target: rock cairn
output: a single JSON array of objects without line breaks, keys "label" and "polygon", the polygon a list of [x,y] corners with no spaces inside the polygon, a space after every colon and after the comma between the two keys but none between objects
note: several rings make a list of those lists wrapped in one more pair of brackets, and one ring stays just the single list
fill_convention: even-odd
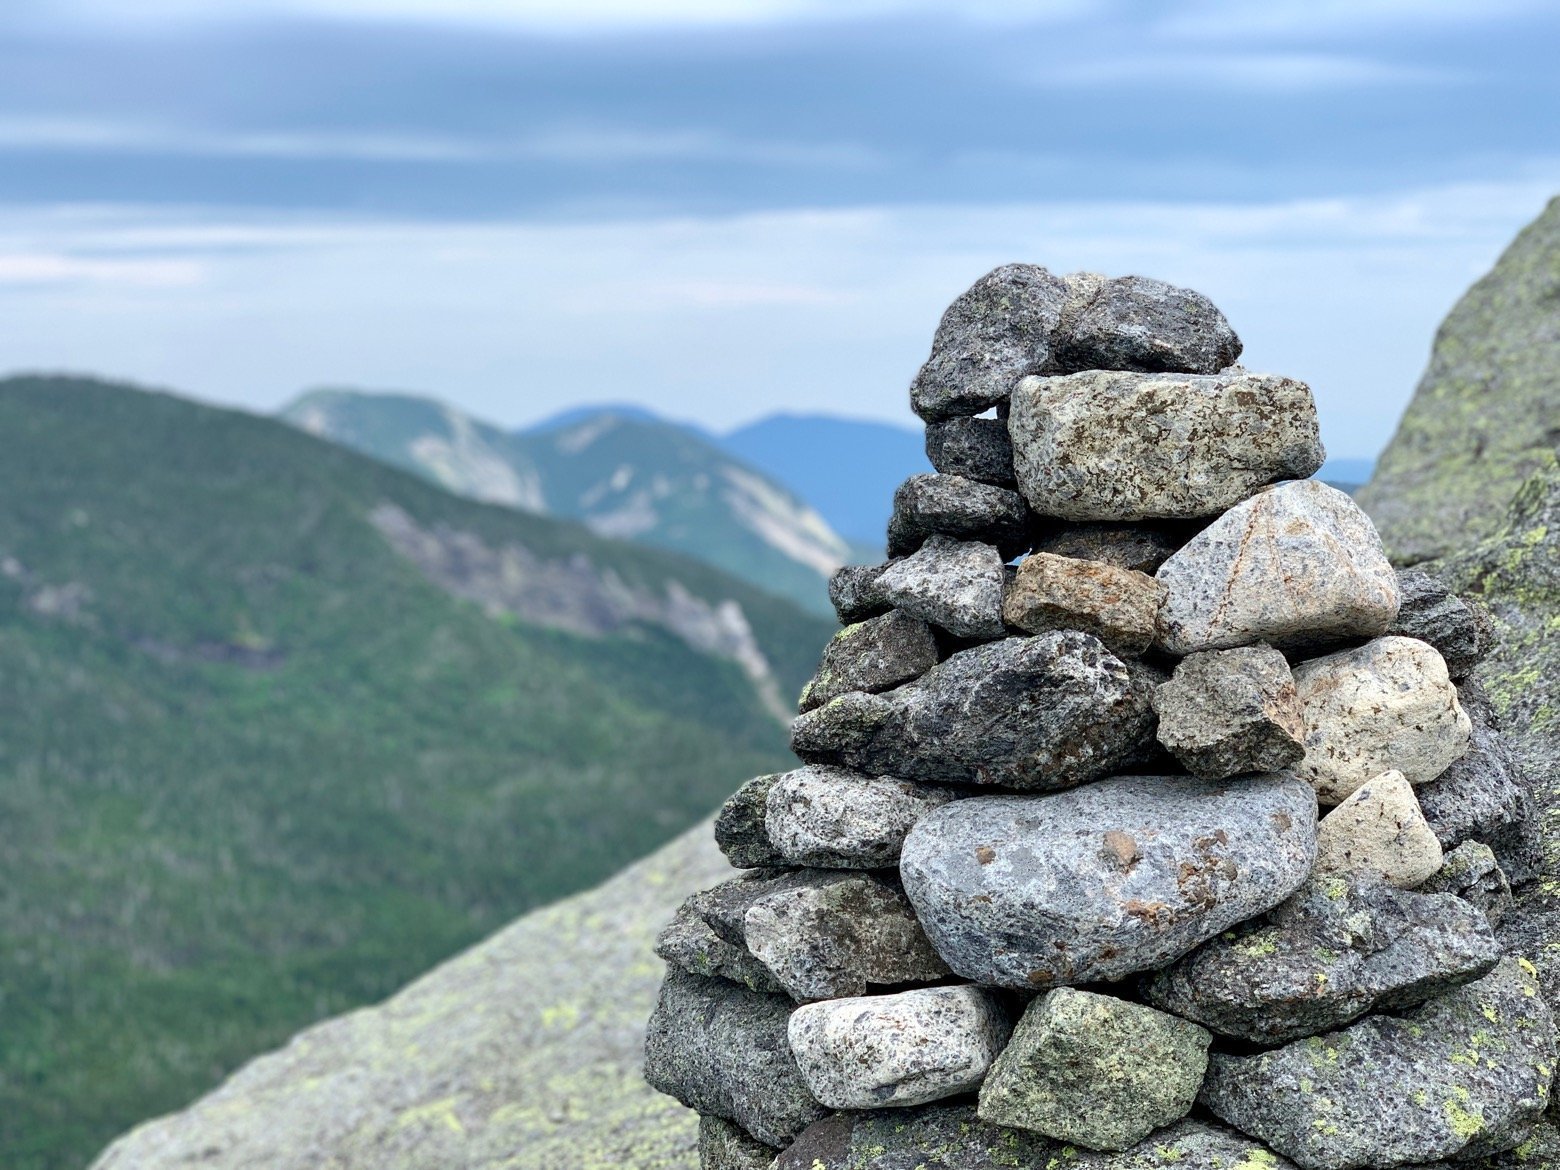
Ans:
[{"label": "rock cairn", "polygon": [[1493,926],[1534,863],[1526,799],[1482,697],[1466,678],[1487,640],[1478,610],[1422,573],[1394,573],[1370,521],[1344,492],[1310,479],[1324,460],[1311,393],[1304,383],[1239,367],[1239,339],[1206,297],[1149,279],[1072,275],[1012,264],[985,276],[949,307],[910,393],[936,474],[915,475],[896,492],[885,565],[841,569],[830,588],[842,625],[803,696],[791,738],[802,767],[749,782],[720,811],[715,836],[743,876],[690,898],[657,943],[669,970],[647,1040],[646,1078],[701,1113],[701,1163],[709,1170],[824,1170],[1078,1166],[1090,1170],[1392,1167],[1492,1155],[1527,1142],[1546,1109],[1556,1050],[1554,1026],[1529,964],[1503,954]]}]

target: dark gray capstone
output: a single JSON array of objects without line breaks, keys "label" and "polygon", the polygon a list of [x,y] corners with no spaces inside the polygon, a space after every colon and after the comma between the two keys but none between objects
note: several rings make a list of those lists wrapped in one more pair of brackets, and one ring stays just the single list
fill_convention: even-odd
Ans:
[{"label": "dark gray capstone", "polygon": [[1012,448],[1005,420],[982,418],[953,418],[929,424],[926,429],[925,447],[928,459],[936,471],[1006,488],[1016,488]]},{"label": "dark gray capstone", "polygon": [[1150,278],[1127,276],[1105,280],[1084,307],[1071,317],[1064,335],[1058,340],[1053,365],[1070,371],[1091,369],[1215,373],[1235,363],[1242,351],[1241,341],[1217,307],[1203,294]]},{"label": "dark gray capstone", "polygon": [[758,994],[725,980],[703,978],[674,967],[669,970],[647,1030],[644,1074],[649,1085],[700,1112],[731,1120],[762,1143],[781,1148],[827,1112],[809,1093],[789,1046],[787,1027],[794,1004],[786,996]]},{"label": "dark gray capstone", "polygon": [[703,1115],[699,1119],[698,1150],[701,1170],[769,1170],[779,1152],[776,1148],[761,1143],[732,1122],[712,1115]]},{"label": "dark gray capstone", "polygon": [[717,845],[735,867],[744,869],[782,865],[784,860],[768,839],[765,827],[768,791],[780,774],[768,774],[748,781],[724,803],[717,815],[714,826],[714,835]]},{"label": "dark gray capstone", "polygon": [[1415,789],[1422,812],[1443,848],[1449,849],[1471,839],[1489,844],[1509,880],[1522,883],[1538,874],[1539,825],[1530,785],[1501,736],[1489,698],[1478,684],[1466,679],[1458,688],[1459,701],[1469,717],[1472,729],[1468,751],[1437,777]]},{"label": "dark gray capstone", "polygon": [[1157,1131],[1139,1145],[1121,1153],[1081,1150],[1039,1135],[979,1121],[973,1104],[941,1104],[912,1108],[839,1113],[813,1124],[777,1159],[776,1170],[1011,1170],[1020,1166],[1040,1170],[1224,1170],[1293,1170],[1292,1163],[1275,1156],[1251,1139],[1212,1124],[1189,1119]]},{"label": "dark gray capstone", "polygon": [[888,611],[892,606],[877,585],[879,580],[894,562],[874,565],[848,565],[836,570],[830,579],[828,589],[831,602],[842,625],[853,624]]},{"label": "dark gray capstone", "polygon": [[1362,872],[1339,877],[1314,878],[1263,923],[1248,924],[1215,939],[1145,980],[1144,991],[1150,1003],[1225,1035],[1268,1045],[1279,1044],[1339,1027],[1372,1010],[1408,1007],[1481,977],[1494,967],[1502,952],[1481,910],[1453,895],[1400,891]]},{"label": "dark gray capstone", "polygon": [[935,948],[952,969],[967,979],[990,985],[1029,989],[1113,979],[1168,964],[1226,929],[1276,906],[1303,884],[1314,859],[1317,806],[1313,790],[1292,775],[1265,775],[1219,784],[1183,777],[1118,777],[1052,795],[978,797],[945,805],[918,822],[903,846],[900,868],[905,890]]},{"label": "dark gray capstone", "polygon": [[929,537],[939,534],[959,540],[978,541],[996,547],[1005,562],[1028,550],[1031,543],[1029,516],[1022,497],[1015,491],[955,475],[939,474],[917,474],[904,481],[896,491],[886,540],[890,557],[906,556],[920,547]]},{"label": "dark gray capstone", "polygon": [[1008,264],[985,274],[947,308],[934,335],[931,355],[911,383],[911,406],[926,421],[977,415],[1006,399],[1019,378],[1046,368],[1051,359],[1051,342],[1071,294],[1068,282],[1038,265]]},{"label": "dark gray capstone", "polygon": [[849,691],[877,692],[891,688],[921,675],[938,662],[938,646],[929,624],[902,612],[894,611],[847,626],[835,634],[825,648],[818,670],[804,689],[799,708],[805,712]]},{"label": "dark gray capstone", "polygon": [[1100,561],[1121,568],[1152,574],[1185,543],[1185,539],[1171,525],[1102,523],[1069,524],[1037,539],[1034,550],[1079,559]]},{"label": "dark gray capstone", "polygon": [[1461,679],[1483,659],[1489,650],[1493,634],[1488,614],[1478,602],[1472,602],[1454,593],[1438,578],[1419,568],[1399,570],[1397,574],[1400,605],[1397,617],[1387,633],[1412,637],[1433,645],[1442,656],[1453,679]]},{"label": "dark gray capstone", "polygon": [[1001,611],[1005,575],[1003,560],[996,547],[979,542],[958,540],[940,534],[930,536],[914,554],[892,562],[875,583],[880,595],[900,611],[934,624],[961,638],[996,639],[1005,633]]},{"label": "dark gray capstone", "polygon": [[1282,654],[1268,645],[1260,645],[1191,654],[1178,664],[1170,680],[1156,689],[1153,700],[1159,722],[1158,739],[1185,769],[1207,780],[1248,773],[1284,771],[1305,757],[1303,712],[1289,665]]},{"label": "dark gray capstone", "polygon": [[792,747],[808,762],[841,764],[860,772],[947,783],[964,783],[1036,790],[1062,789],[1108,775],[1142,758],[1154,741],[1151,690],[1160,677],[1148,667],[1123,662],[1093,636],[1072,631],[1057,631],[1029,638],[1014,637],[957,652],[917,680],[884,695],[848,694],[798,718],[792,726]]},{"label": "dark gray capstone", "polygon": [[1372,1016],[1345,1029],[1251,1056],[1213,1055],[1201,1102],[1222,1120],[1263,1141],[1307,1170],[1339,1170],[1437,1161],[1464,1153],[1493,1153],[1519,1144],[1547,1107],[1556,1052],[1553,1020],[1530,967],[1508,958],[1481,979],[1399,1016]]}]

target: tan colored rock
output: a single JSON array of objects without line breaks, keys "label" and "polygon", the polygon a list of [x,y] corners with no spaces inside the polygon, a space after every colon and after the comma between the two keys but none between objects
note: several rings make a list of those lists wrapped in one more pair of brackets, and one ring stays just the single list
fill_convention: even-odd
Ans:
[{"label": "tan colored rock", "polygon": [[1006,589],[1003,602],[1004,623],[1035,634],[1055,629],[1071,629],[1093,634],[1112,649],[1129,654],[1141,653],[1152,644],[1163,589],[1150,575],[1100,562],[1037,552],[1026,558],[1018,567],[1015,578]]},{"label": "tan colored rock", "polygon": [[1339,874],[1361,871],[1371,872],[1398,888],[1414,888],[1438,872],[1444,862],[1441,846],[1424,818],[1410,783],[1401,772],[1393,770],[1378,775],[1360,787],[1318,823],[1316,874]]},{"label": "tan colored rock", "polygon": [[1398,613],[1398,581],[1369,519],[1346,494],[1318,481],[1281,483],[1232,508],[1166,560],[1155,575],[1167,591],[1160,615],[1160,645],[1178,656],[1264,641],[1284,649],[1385,633]]},{"label": "tan colored rock", "polygon": [[1399,770],[1412,785],[1434,780],[1469,749],[1471,724],[1439,653],[1424,641],[1391,635],[1356,648],[1301,663],[1292,670],[1303,713],[1306,754],[1297,771],[1315,787],[1323,804],[1338,804],[1367,781],[1389,770]]}]

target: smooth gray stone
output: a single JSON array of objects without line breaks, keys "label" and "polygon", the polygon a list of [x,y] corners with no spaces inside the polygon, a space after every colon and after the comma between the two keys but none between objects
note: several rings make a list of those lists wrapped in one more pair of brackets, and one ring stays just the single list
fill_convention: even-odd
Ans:
[{"label": "smooth gray stone", "polygon": [[1008,422],[1020,492],[1037,515],[1076,521],[1126,521],[1216,516],[1271,483],[1313,475],[1325,458],[1310,388],[1295,380],[1237,369],[1216,375],[1144,374],[1094,369],[1061,377],[1025,377],[1013,391]]},{"label": "smooth gray stone", "polygon": [[981,418],[953,418],[927,424],[925,446],[929,462],[940,473],[959,476],[1005,488],[1016,488],[1012,448],[1005,420]]},{"label": "smooth gray stone", "polygon": [[1004,633],[1001,611],[1004,582],[1003,559],[997,549],[987,544],[933,535],[912,555],[893,562],[877,580],[875,588],[894,608],[940,627],[957,636],[974,639],[1000,639]]},{"label": "smooth gray stone", "polygon": [[1192,1108],[1205,1073],[1211,1036],[1204,1028],[1158,1010],[1111,996],[1064,987],[1055,989],[1030,1004],[979,1092],[978,1114],[982,1120],[1028,1130],[1096,1150],[1124,1150],[1136,1145],[1156,1129],[1183,1119]]},{"label": "smooth gray stone", "polygon": [[1304,1170],[1346,1170],[1442,1160],[1464,1152],[1491,1153],[1519,1144],[1547,1107],[1556,1053],[1553,1021],[1532,972],[1515,959],[1504,959],[1489,975],[1399,1016],[1372,1016],[1341,1031],[1307,1039],[1254,1056],[1214,1054],[1200,1101],[1217,1116],[1295,1161]]},{"label": "smooth gray stone", "polygon": [[1477,907],[1485,916],[1491,926],[1499,926],[1513,900],[1512,888],[1493,851],[1484,842],[1468,840],[1446,853],[1442,868],[1418,888],[1424,893],[1451,893]]},{"label": "smooth gray stone", "polygon": [[714,823],[714,839],[733,866],[743,869],[781,865],[783,860],[768,839],[764,823],[766,814],[768,790],[780,774],[768,774],[748,781],[721,806]]},{"label": "smooth gray stone", "polygon": [[1400,605],[1397,618],[1387,632],[1415,638],[1433,645],[1444,659],[1451,677],[1460,680],[1480,662],[1489,651],[1493,635],[1489,617],[1483,606],[1452,593],[1437,577],[1419,568],[1399,570],[1397,574]]},{"label": "smooth gray stone", "polygon": [[874,565],[849,565],[841,567],[830,578],[828,588],[831,602],[841,623],[847,626],[889,611],[891,604],[878,587],[879,580],[893,562]]},{"label": "smooth gray stone", "polygon": [[767,798],[766,829],[769,838],[788,865],[872,869],[896,866],[904,838],[917,820],[960,794],[955,788],[887,777],[870,777],[828,766],[805,766],[778,777]]},{"label": "smooth gray stone", "polygon": [[1263,922],[1248,924],[1212,940],[1144,981],[1144,994],[1151,1003],[1221,1034],[1266,1045],[1280,1044],[1342,1026],[1372,1010],[1410,1006],[1481,977],[1494,967],[1502,952],[1481,910],[1451,893],[1402,892],[1369,875],[1358,873],[1332,878],[1314,878]]},{"label": "smooth gray stone", "polygon": [[1346,494],[1317,481],[1298,481],[1275,486],[1230,509],[1164,562],[1155,575],[1168,591],[1161,612],[1159,645],[1175,656],[1260,642],[1287,649],[1385,633],[1395,619],[1399,603],[1396,577],[1369,519]]},{"label": "smooth gray stone", "polygon": [[793,998],[804,1001],[863,995],[873,988],[932,982],[948,977],[948,969],[932,947],[897,882],[868,873],[806,870],[776,880],[744,910],[740,929],[746,945]]},{"label": "smooth gray stone", "polygon": [[1215,373],[1235,363],[1242,351],[1241,341],[1217,307],[1203,294],[1139,275],[1105,279],[1091,299],[1069,321],[1055,348],[1054,364],[1069,371],[1091,369]]},{"label": "smooth gray stone", "polygon": [[793,725],[792,748],[808,762],[839,764],[867,774],[888,774],[907,779],[1039,790],[1061,789],[1106,776],[1143,758],[1153,744],[1152,688],[1161,677],[1145,665],[1124,663],[1092,636],[1069,630],[1025,638],[1015,637],[959,651],[915,681],[884,695],[848,694],[798,718]]},{"label": "smooth gray stone", "polygon": [[895,687],[924,673],[938,662],[938,645],[929,624],[905,613],[894,611],[847,626],[834,635],[825,648],[818,670],[802,692],[799,709],[805,712],[849,691],[877,692]]},{"label": "smooth gray stone", "polygon": [[1185,543],[1183,538],[1163,525],[1122,523],[1088,523],[1067,525],[1036,540],[1035,551],[1081,559],[1098,561],[1121,568],[1152,574]]},{"label": "smooth gray stone", "polygon": [[904,481],[896,491],[886,540],[890,557],[906,556],[920,547],[929,537],[940,534],[958,540],[976,541],[996,547],[1005,562],[1027,551],[1031,543],[1029,514],[1021,496],[1015,491],[955,475],[941,474],[917,474]]},{"label": "smooth gray stone", "polygon": [[776,1170],[1043,1170],[1227,1170],[1293,1170],[1293,1164],[1270,1153],[1257,1142],[1216,1125],[1190,1119],[1159,1130],[1135,1148],[1118,1153],[1081,1150],[1039,1135],[979,1121],[973,1104],[935,1105],[916,1108],[840,1113],[813,1124],[777,1159]]},{"label": "smooth gray stone", "polygon": [[831,1108],[856,1109],[917,1105],[977,1090],[1008,1038],[1012,1024],[998,996],[990,990],[971,986],[922,988],[890,995],[837,999],[801,1006],[791,1015],[788,1039],[813,1096]]},{"label": "smooth gray stone", "polygon": [[910,391],[912,410],[926,421],[977,415],[1005,400],[1020,377],[1043,370],[1050,361],[1052,340],[1072,292],[1066,280],[1034,264],[1007,264],[985,275],[955,300],[944,313],[934,337],[931,355],[915,376]]},{"label": "smooth gray stone", "polygon": [[947,804],[916,823],[903,846],[900,869],[906,892],[936,950],[957,974],[982,984],[1029,989],[1115,979],[1172,962],[1211,937],[1282,902],[1304,882],[1314,859],[1316,815],[1315,793],[1292,775],[1267,775],[1216,784],[1187,777],[1118,777],[1052,795],[979,797]]},{"label": "smooth gray stone", "polygon": [[647,1028],[644,1077],[653,1088],[678,1099],[693,1109],[730,1120],[764,1144],[782,1148],[827,1112],[810,1094],[790,1050],[787,1029],[794,1003],[785,996],[754,993],[723,979],[707,979],[671,967]]},{"label": "smooth gray stone", "polygon": [[1472,839],[1489,845],[1511,882],[1523,883],[1537,875],[1539,863],[1539,820],[1530,783],[1500,734],[1488,695],[1473,680],[1465,680],[1458,688],[1459,701],[1471,722],[1469,750],[1436,778],[1417,787],[1416,794],[1426,819],[1444,848],[1451,849]]},{"label": "smooth gray stone", "polygon": [[734,1123],[712,1115],[704,1115],[699,1118],[698,1149],[700,1170],[769,1170],[780,1150],[758,1141]]},{"label": "smooth gray stone", "polygon": [[1268,645],[1195,653],[1179,662],[1170,680],[1155,689],[1153,702],[1159,721],[1157,735],[1160,743],[1191,773],[1206,779],[1290,769],[1305,756],[1303,713],[1291,671],[1283,655]]}]

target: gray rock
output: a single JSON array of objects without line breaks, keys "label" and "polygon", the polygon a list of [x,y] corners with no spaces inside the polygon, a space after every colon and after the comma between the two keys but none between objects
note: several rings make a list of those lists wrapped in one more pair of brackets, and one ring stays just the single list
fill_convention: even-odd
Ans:
[{"label": "gray rock", "polygon": [[717,845],[733,865],[742,868],[768,867],[783,864],[780,856],[768,839],[764,824],[768,791],[780,774],[769,774],[749,780],[721,806],[714,824],[714,837]]},{"label": "gray rock", "polygon": [[689,902],[678,908],[673,918],[656,939],[655,952],[662,959],[696,975],[730,980],[757,992],[774,993],[783,992],[784,988],[763,963],[749,952],[738,931],[735,938],[728,938],[698,910],[705,900],[696,894]]},{"label": "gray rock", "polygon": [[1210,1035],[1204,1028],[1148,1007],[1114,997],[1065,987],[1054,989],[1028,1007],[980,1090],[978,1116],[987,1122],[1024,1129],[1096,1150],[1123,1150],[1135,1145],[1156,1129],[1184,1118],[1194,1103],[1207,1066]]},{"label": "gray rock", "polygon": [[1436,577],[1420,568],[1398,570],[1399,613],[1388,633],[1416,638],[1433,646],[1442,656],[1452,679],[1464,678],[1487,654],[1493,634],[1488,615],[1477,602],[1471,602],[1453,593]]},{"label": "gray rock", "polygon": [[1157,735],[1160,743],[1191,773],[1205,779],[1218,779],[1241,774],[1287,770],[1304,758],[1302,710],[1291,672],[1285,657],[1268,645],[1193,653],[1178,664],[1170,681],[1157,688],[1152,699],[1159,721]]},{"label": "gray rock", "polygon": [[1005,421],[1000,419],[974,418],[953,418],[929,424],[926,429],[926,454],[933,467],[942,474],[955,475],[1006,488],[1016,488],[1012,448]]},{"label": "gray rock", "polygon": [[1070,314],[1064,333],[1055,346],[1054,364],[1068,370],[1122,370],[1215,373],[1233,364],[1243,351],[1241,342],[1221,312],[1202,294],[1147,277],[1129,276],[1104,280],[1093,297],[1076,314]]},{"label": "gray rock", "polygon": [[1160,645],[1176,655],[1266,641],[1284,649],[1383,633],[1395,619],[1399,603],[1396,578],[1370,522],[1346,494],[1317,481],[1300,481],[1276,486],[1229,510],[1163,563],[1156,575],[1168,592],[1161,613]]},{"label": "gray rock", "polygon": [[1473,839],[1490,846],[1507,876],[1514,882],[1525,882],[1537,875],[1539,862],[1538,821],[1530,785],[1497,728],[1494,711],[1483,688],[1469,679],[1459,686],[1459,701],[1472,722],[1469,750],[1437,778],[1419,786],[1416,792],[1422,811],[1445,850]]},{"label": "gray rock", "polygon": [[847,869],[893,868],[897,863],[904,838],[917,820],[960,794],[955,788],[887,777],[867,777],[843,769],[821,766],[806,766],[781,776],[772,788],[767,802],[766,827],[769,838],[788,864]]},{"label": "gray rock", "polygon": [[1380,774],[1353,791],[1321,819],[1317,831],[1315,874],[1332,875],[1359,872],[1368,872],[1400,888],[1415,888],[1441,868],[1444,856],[1438,840],[1425,821],[1412,787],[1402,773],[1395,770]]},{"label": "gray rock", "polygon": [[1118,777],[1054,795],[980,797],[947,804],[917,823],[905,841],[900,868],[906,892],[937,951],[956,973],[982,984],[1019,988],[1085,983],[1163,966],[1228,928],[1278,905],[1303,883],[1314,859],[1315,794],[1291,775],[1266,775],[1220,784],[1183,777]]},{"label": "gray rock", "polygon": [[1483,842],[1468,840],[1446,853],[1442,868],[1418,888],[1425,893],[1451,893],[1477,907],[1492,926],[1499,926],[1513,899],[1511,886],[1492,849]]},{"label": "gray rock", "polygon": [[818,670],[801,695],[800,708],[804,713],[848,691],[879,692],[919,676],[938,662],[938,649],[932,630],[926,623],[903,612],[893,611],[846,627],[837,632],[825,648]]},{"label": "gray rock", "polygon": [[769,1170],[780,1150],[760,1142],[730,1121],[711,1115],[700,1116],[698,1134],[698,1151],[700,1170]]},{"label": "gray rock", "polygon": [[861,1109],[922,1104],[976,1090],[1007,1040],[1012,1024],[994,993],[971,985],[917,989],[892,995],[837,999],[801,1006],[791,1016],[788,1033],[792,1051],[813,1094],[827,1106],[842,1109]]},{"label": "gray rock", "polygon": [[1163,525],[1116,523],[1091,523],[1087,524],[1069,524],[1036,540],[1035,550],[1078,559],[1099,561],[1121,568],[1153,574],[1185,541]]},{"label": "gray rock", "polygon": [[647,1029],[644,1078],[654,1088],[701,1112],[730,1120],[763,1143],[780,1148],[827,1112],[809,1093],[789,1046],[787,1028],[793,1003],[785,996],[756,994],[723,979],[702,978],[670,967]]},{"label": "gray rock", "polygon": [[1435,1161],[1467,1152],[1492,1153],[1519,1144],[1547,1106],[1556,1050],[1553,1022],[1531,970],[1508,958],[1485,977],[1397,1017],[1375,1015],[1346,1029],[1253,1056],[1213,1055],[1201,1101],[1218,1117],[1268,1144],[1306,1170],[1334,1170]]},{"label": "gray rock", "polygon": [[1139,654],[1153,643],[1162,587],[1147,574],[1094,561],[1073,559],[1049,553],[1034,553],[1022,561],[1004,595],[1003,616],[1007,625],[1035,634],[1057,629],[1073,629],[1094,635],[1119,654]]},{"label": "gray rock", "polygon": [[881,595],[894,607],[964,638],[991,639],[1003,637],[1001,609],[1004,582],[1003,559],[996,548],[983,543],[960,541],[939,534],[929,537],[915,554],[891,563],[875,584]]},{"label": "gray rock", "polygon": [[795,720],[792,747],[810,762],[841,764],[867,774],[890,774],[909,779],[1033,789],[1061,789],[1106,776],[1141,758],[1153,742],[1152,688],[1160,677],[1145,666],[1124,663],[1090,635],[1070,631],[1003,640],[957,652],[919,679],[883,696],[847,695]]},{"label": "gray rock", "polygon": [[836,570],[830,578],[828,588],[831,602],[841,623],[847,626],[889,611],[891,604],[878,587],[879,580],[894,562],[875,565],[848,565]]},{"label": "gray rock", "polygon": [[1005,562],[1028,550],[1031,541],[1028,511],[1022,498],[1014,491],[955,475],[937,474],[917,474],[905,480],[895,492],[887,537],[888,553],[892,557],[905,556],[917,550],[929,537],[939,534],[958,540],[976,541],[996,547]]},{"label": "gray rock", "polygon": [[1215,375],[1143,374],[1090,370],[1064,377],[1026,377],[1013,391],[1008,422],[1019,489],[1037,515],[1082,521],[1110,521],[1215,516],[1276,480],[1309,477],[1324,459],[1310,388],[1292,379],[1237,370]]},{"label": "gray rock", "polygon": [[1410,1006],[1483,976],[1495,965],[1502,951],[1480,909],[1451,894],[1400,891],[1365,873],[1329,878],[1314,878],[1263,922],[1247,924],[1210,941],[1176,963],[1145,979],[1143,990],[1149,1002],[1224,1035],[1266,1045],[1279,1044],[1342,1026],[1372,1010]]},{"label": "gray rock", "polygon": [[1158,1131],[1141,1144],[1124,1152],[1097,1152],[1077,1149],[1039,1135],[981,1122],[970,1105],[959,1104],[838,1114],[813,1124],[777,1161],[777,1170],[1010,1170],[1015,1167],[1078,1170],[1292,1170],[1292,1163],[1276,1157],[1254,1141],[1215,1125],[1189,1119]]},{"label": "gray rock", "polygon": [[1391,769],[1402,773],[1411,784],[1423,784],[1439,776],[1468,750],[1472,726],[1438,653],[1428,644],[1404,637],[1387,636],[1355,648],[1301,663],[1292,669],[1303,712],[1306,755],[1297,771],[1315,786],[1323,803],[1337,804],[1363,784]]},{"label": "gray rock", "polygon": [[865,994],[869,989],[935,981],[947,977],[948,968],[934,951],[897,883],[874,875],[856,872],[805,871],[768,882],[769,888],[753,899],[742,915],[741,932],[747,948],[764,963],[786,991],[797,1000],[826,999]]},{"label": "gray rock", "polygon": [[918,415],[929,422],[953,417],[977,415],[1005,400],[1020,377],[1043,370],[1050,363],[1052,339],[1071,294],[1067,281],[1036,265],[1008,264],[991,271],[960,296],[946,310],[934,337],[931,354],[911,385],[911,406]]}]

